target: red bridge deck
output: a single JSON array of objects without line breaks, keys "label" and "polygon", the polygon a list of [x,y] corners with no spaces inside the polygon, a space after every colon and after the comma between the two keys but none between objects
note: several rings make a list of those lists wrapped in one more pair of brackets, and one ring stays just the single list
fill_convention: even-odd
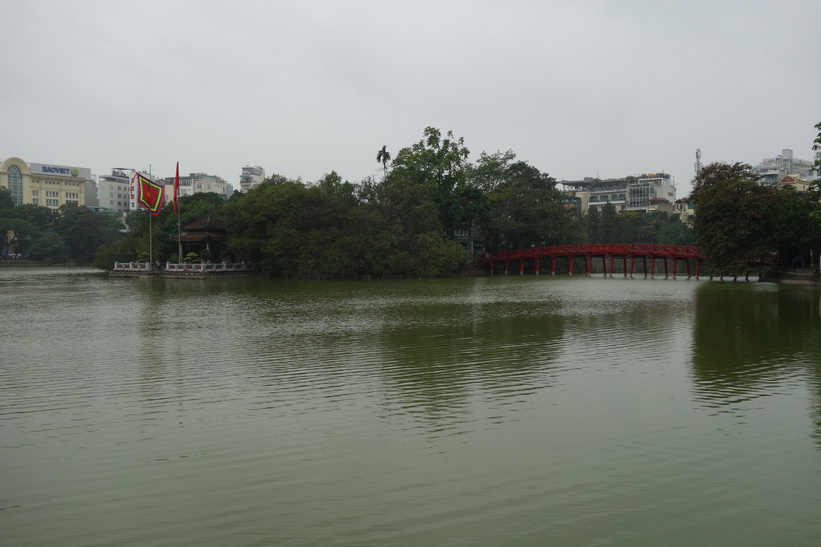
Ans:
[{"label": "red bridge deck", "polygon": [[[672,274],[675,278],[679,259],[686,263],[688,277],[691,277],[691,261],[695,262],[695,275],[698,280],[701,262],[707,259],[700,254],[697,246],[643,244],[586,244],[581,245],[540,246],[481,255],[476,262],[477,266],[488,266],[491,274],[503,263],[505,276],[509,273],[511,262],[519,262],[519,274],[524,274],[526,262],[532,261],[534,270],[537,275],[541,272],[542,259],[549,258],[551,274],[555,274],[557,259],[562,258],[566,259],[568,275],[572,275],[576,258],[580,257],[584,259],[586,275],[590,275],[595,257],[600,257],[602,261],[602,271],[612,276],[614,263],[617,257],[623,261],[623,275],[633,277],[636,258],[642,261],[644,276],[653,275],[655,271],[656,260],[663,260],[665,277],[669,276],[668,259],[672,259]],[[650,268],[646,267],[649,258]]]}]

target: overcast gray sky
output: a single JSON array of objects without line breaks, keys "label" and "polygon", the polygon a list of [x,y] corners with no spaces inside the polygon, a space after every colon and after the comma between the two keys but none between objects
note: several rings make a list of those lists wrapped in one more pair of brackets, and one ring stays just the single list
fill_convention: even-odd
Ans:
[{"label": "overcast gray sky", "polygon": [[26,161],[87,167],[100,176],[114,167],[150,169],[156,177],[172,176],[179,160],[181,173],[204,172],[221,176],[236,188],[243,165],[260,165],[267,171],[312,183],[333,169],[352,183],[380,173],[375,154],[383,144],[393,153],[420,140],[426,125],[463,137],[474,161],[480,153],[511,150],[520,158],[559,180],[598,176],[604,178],[662,171],[675,175],[679,198],[689,193],[697,147],[705,164],[715,161],[757,163],[790,147],[797,158],[812,159],[813,125],[821,120],[821,2],[815,0],[685,1],[643,0],[489,1],[414,1],[79,0],[0,0],[0,160],[15,155]]}]

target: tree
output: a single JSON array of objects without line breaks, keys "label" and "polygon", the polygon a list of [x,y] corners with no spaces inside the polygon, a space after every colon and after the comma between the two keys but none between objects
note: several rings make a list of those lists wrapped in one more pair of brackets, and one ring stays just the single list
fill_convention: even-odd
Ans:
[{"label": "tree", "polygon": [[765,259],[775,249],[774,223],[777,201],[776,188],[758,185],[756,176],[749,165],[741,163],[713,163],[702,168],[694,180],[694,188],[689,200],[696,205],[697,211],[694,221],[694,229],[701,252],[711,258],[711,269],[720,275],[742,275],[749,271],[755,263]]},{"label": "tree", "polygon": [[618,229],[616,217],[617,215],[616,210],[614,205],[608,201],[602,208],[599,224],[598,237],[598,243],[616,243],[618,239]]},{"label": "tree", "polygon": [[773,234],[774,244],[784,265],[790,265],[796,257],[802,258],[809,254],[809,250],[817,247],[821,239],[821,219],[813,215],[818,205],[812,193],[799,192],[791,188],[785,188],[777,191],[775,204],[773,208]]},{"label": "tree", "polygon": [[263,270],[273,275],[279,275],[284,268],[277,256],[278,250],[271,248],[272,242],[277,236],[277,230],[283,217],[295,206],[295,195],[304,191],[304,185],[298,182],[267,179],[263,184],[240,196],[234,197],[224,204],[222,209],[223,219],[226,223],[229,235],[228,248],[240,260],[262,263]]},{"label": "tree", "polygon": [[507,180],[510,167],[516,158],[516,155],[510,150],[504,152],[498,151],[492,154],[482,152],[474,167],[470,169],[469,176],[471,183],[485,193],[490,193],[500,184]]},{"label": "tree", "polygon": [[[577,241],[584,240],[579,223],[573,221],[571,214],[564,206],[564,197],[555,187],[555,179],[523,161],[518,161],[508,165],[504,172],[499,174],[501,180],[488,195],[489,211],[488,219],[483,228],[487,245],[493,250],[512,249],[534,245],[567,243],[569,238]],[[575,225],[579,229],[575,231],[571,228]]]},{"label": "tree", "polygon": [[383,171],[384,175],[383,179],[387,179],[387,162],[390,161],[391,157],[390,153],[386,149],[386,145],[383,145],[382,149],[378,151],[377,158],[377,162],[381,162],[383,166]]},{"label": "tree", "polygon": [[113,216],[96,213],[87,208],[71,204],[61,206],[58,217],[54,224],[54,231],[62,237],[67,247],[69,256],[78,262],[87,263],[91,262],[98,248],[103,245],[113,243],[117,238],[120,226]]},{"label": "tree", "polygon": [[[27,220],[12,217],[10,218],[0,218],[0,235],[7,244],[13,243],[15,253],[25,255],[28,251],[29,244],[40,234],[44,232],[38,228],[35,224]],[[7,233],[14,231],[14,241],[10,242],[6,241]]]},{"label": "tree", "polygon": [[428,126],[424,131],[424,138],[412,146],[401,149],[394,160],[392,172],[386,183],[399,182],[417,185],[424,189],[438,207],[442,230],[452,238],[457,228],[456,224],[460,222],[455,213],[461,198],[459,192],[466,183],[467,178],[469,150],[465,147],[463,138],[455,138],[450,130],[443,136],[440,130]]},{"label": "tree", "polygon": [[14,208],[14,202],[11,193],[9,189],[4,187],[0,187],[0,211],[11,210]]},{"label": "tree", "polygon": [[30,204],[25,204],[14,207],[14,217],[28,221],[35,225],[39,230],[46,231],[52,227],[58,215],[58,213],[50,208],[42,206]]},{"label": "tree", "polygon": [[54,232],[45,231],[47,232],[40,232],[33,237],[27,247],[27,253],[36,259],[64,260],[69,257],[69,249],[64,242],[62,237]]},{"label": "tree", "polygon": [[[814,126],[819,132],[814,141],[812,149],[817,150],[821,149],[821,121]],[[815,160],[815,168],[816,174],[821,174],[821,158]]]},{"label": "tree", "polygon": [[587,240],[590,243],[600,243],[599,236],[601,232],[601,215],[598,207],[591,207],[588,211],[585,217],[585,224]]},{"label": "tree", "polygon": [[[821,177],[812,183],[810,187],[810,191],[812,195],[812,199],[816,202],[821,201]],[[821,149],[821,121],[814,126],[819,132],[814,141],[812,149],[817,150]],[[810,214],[815,219],[821,221],[821,207],[816,207]],[[814,164],[816,175],[821,175],[821,158],[815,160]]]},{"label": "tree", "polygon": [[696,239],[693,230],[678,218],[672,218],[670,221],[662,225],[658,233],[658,238],[657,243],[661,244],[684,245],[696,245]]}]

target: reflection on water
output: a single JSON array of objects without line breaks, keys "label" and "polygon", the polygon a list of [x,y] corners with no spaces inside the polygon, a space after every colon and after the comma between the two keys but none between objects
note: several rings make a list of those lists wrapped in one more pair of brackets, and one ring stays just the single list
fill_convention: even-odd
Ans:
[{"label": "reflection on water", "polygon": [[693,359],[694,387],[698,398],[718,412],[728,412],[742,415],[755,405],[756,399],[791,393],[795,388],[807,387],[814,400],[813,413],[816,424],[815,437],[821,442],[821,350],[819,305],[821,292],[816,288],[768,285],[705,284],[696,294],[698,320],[694,332]]},{"label": "reflection on water", "polygon": [[109,279],[89,271],[57,269],[0,269],[0,340],[6,357],[0,363],[0,527],[6,545],[172,544],[177,545],[571,545],[813,544],[821,532],[817,514],[821,501],[819,291],[811,288],[669,280],[533,276],[378,282],[293,283],[251,280],[195,281]]}]

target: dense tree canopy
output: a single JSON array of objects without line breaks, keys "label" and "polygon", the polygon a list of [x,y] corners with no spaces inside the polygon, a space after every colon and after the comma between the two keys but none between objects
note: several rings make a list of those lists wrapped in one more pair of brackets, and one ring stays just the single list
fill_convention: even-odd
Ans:
[{"label": "dense tree canopy", "polygon": [[759,185],[750,165],[739,163],[732,164],[714,163],[702,168],[694,181],[694,189],[690,198],[696,207],[694,227],[701,252],[710,257],[713,271],[726,275],[738,275],[746,273],[756,261],[762,260],[774,250],[774,219],[772,214],[776,189]]},{"label": "dense tree canopy", "polygon": [[757,177],[749,165],[740,163],[715,163],[704,167],[695,179],[690,199],[696,206],[694,229],[701,252],[710,257],[711,267],[714,272],[724,275],[742,275],[754,268],[779,262],[789,266],[796,257],[803,263],[802,252],[821,241],[821,225],[810,214],[815,206],[812,194],[797,192],[791,189],[780,190],[772,186],[764,186],[758,183]]},{"label": "dense tree canopy", "polygon": [[[117,236],[118,222],[113,216],[100,215],[87,208],[74,205],[64,205],[58,210],[36,205],[28,204],[14,206],[6,189],[0,187],[0,245],[6,253],[12,247],[15,253],[36,260],[63,261],[69,260],[76,263],[89,264],[100,246],[115,240]],[[14,234],[14,241],[8,241],[9,234]]]},{"label": "dense tree canopy", "polygon": [[492,190],[487,193],[490,213],[483,227],[485,240],[492,247],[497,249],[526,247],[532,245],[549,245],[581,242],[583,238],[581,226],[573,212],[564,207],[564,196],[555,186],[555,179],[522,161],[503,164],[500,171],[493,178]]},{"label": "dense tree canopy", "polygon": [[[810,191],[816,204],[821,204],[821,178],[818,178],[811,184]],[[813,143],[812,149],[816,151],[821,149],[821,121],[814,126],[819,131]],[[821,207],[816,206],[811,213],[811,216],[815,219],[821,221]],[[817,175],[821,175],[821,157],[820,157],[814,161],[814,168]]]}]

